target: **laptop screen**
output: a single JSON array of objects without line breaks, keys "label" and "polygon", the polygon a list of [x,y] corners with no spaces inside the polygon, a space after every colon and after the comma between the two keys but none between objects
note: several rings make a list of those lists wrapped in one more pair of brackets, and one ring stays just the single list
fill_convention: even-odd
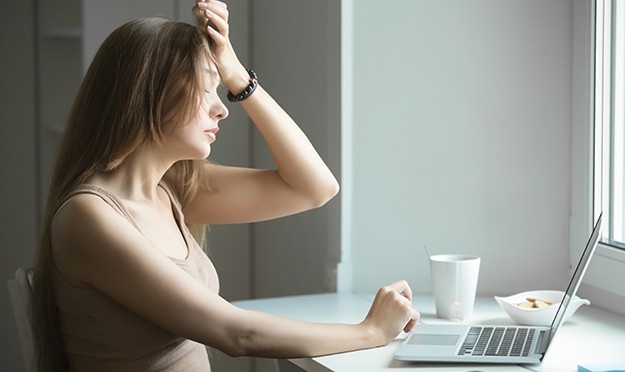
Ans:
[{"label": "laptop screen", "polygon": [[548,333],[548,341],[543,348],[546,350],[554,335],[560,327],[566,311],[571,300],[575,296],[587,268],[596,248],[600,234],[602,218],[602,213],[601,213],[595,225],[592,233],[588,241],[567,288],[563,299],[560,304]]}]

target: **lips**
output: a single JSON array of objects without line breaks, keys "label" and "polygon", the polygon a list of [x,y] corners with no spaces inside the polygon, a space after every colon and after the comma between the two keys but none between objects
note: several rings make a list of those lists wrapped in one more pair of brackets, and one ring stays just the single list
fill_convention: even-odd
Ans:
[{"label": "lips", "polygon": [[219,128],[217,127],[204,131],[213,141],[216,140],[216,134],[219,130]]}]

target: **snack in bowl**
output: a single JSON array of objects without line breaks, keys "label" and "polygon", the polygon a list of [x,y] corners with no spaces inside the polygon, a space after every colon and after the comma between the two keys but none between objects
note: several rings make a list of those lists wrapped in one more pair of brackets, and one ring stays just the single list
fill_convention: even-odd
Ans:
[{"label": "snack in bowl", "polygon": [[[546,290],[537,290],[535,291],[528,291],[505,297],[495,296],[495,299],[502,308],[512,320],[521,325],[533,325],[550,326],[564,296],[564,291]],[[590,301],[574,296],[571,300],[568,308],[564,316],[563,322],[569,319],[578,308],[582,305],[590,305]]]},{"label": "snack in bowl", "polygon": [[548,300],[543,300],[535,298],[530,297],[525,299],[525,301],[517,303],[516,306],[524,308],[544,308],[553,305],[553,302]]}]

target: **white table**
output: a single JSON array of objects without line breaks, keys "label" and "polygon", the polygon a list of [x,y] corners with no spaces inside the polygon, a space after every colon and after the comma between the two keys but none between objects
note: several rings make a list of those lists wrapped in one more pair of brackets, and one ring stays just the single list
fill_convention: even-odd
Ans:
[{"label": "white table", "polygon": [[[361,372],[392,371],[399,369],[403,371],[539,371],[577,371],[577,364],[589,363],[625,361],[625,318],[590,306],[582,306],[569,321],[564,324],[556,336],[542,364],[538,366],[442,364],[408,363],[394,360],[393,356],[405,336],[401,335],[391,343],[383,347],[321,357],[294,359],[290,361],[306,371],[314,372],[341,371],[350,372],[357,371]],[[373,299],[373,295],[360,295],[345,293],[322,294],[238,301],[234,304],[242,308],[257,310],[291,318],[315,322],[358,323],[363,320]],[[471,321],[489,324],[514,324],[491,297],[477,297],[474,315]],[[436,318],[432,296],[427,295],[414,295],[413,306],[421,312],[421,322],[428,324],[447,321]]]}]

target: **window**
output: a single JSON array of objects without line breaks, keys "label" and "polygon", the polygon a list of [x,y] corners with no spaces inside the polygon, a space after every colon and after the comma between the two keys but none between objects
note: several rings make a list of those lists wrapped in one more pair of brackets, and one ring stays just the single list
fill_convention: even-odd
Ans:
[{"label": "window", "polygon": [[615,0],[597,1],[596,18],[595,108],[595,216],[603,209],[605,222],[601,241],[604,244],[625,250],[625,70],[625,2]]},{"label": "window", "polygon": [[603,210],[604,221],[601,240],[584,278],[580,293],[587,298],[596,306],[625,315],[625,158],[624,91],[624,2],[620,0],[591,0],[574,3],[574,55],[573,94],[572,191],[570,231],[570,259],[572,266],[581,254],[581,246],[590,234],[591,226]]},{"label": "window", "polygon": [[625,43],[623,34],[624,12],[622,0],[591,0],[574,2],[573,113],[571,205],[570,234],[570,264],[575,264],[599,214],[603,210],[604,221],[601,240],[580,288],[580,294],[591,300],[595,306],[625,315],[625,159],[624,94],[623,47]]}]

